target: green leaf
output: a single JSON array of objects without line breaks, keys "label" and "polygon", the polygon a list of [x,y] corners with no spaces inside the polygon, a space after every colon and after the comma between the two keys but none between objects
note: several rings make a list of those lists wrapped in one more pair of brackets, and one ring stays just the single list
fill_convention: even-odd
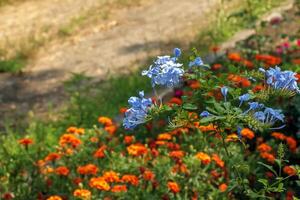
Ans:
[{"label": "green leaf", "polygon": [[195,105],[190,103],[185,103],[184,105],[183,103],[183,108],[187,110],[196,110],[199,108]]},{"label": "green leaf", "polygon": [[278,175],[275,170],[274,170],[272,166],[266,164],[261,162],[259,162],[257,163],[265,167],[271,171],[277,176],[278,176]]},{"label": "green leaf", "polygon": [[267,179],[260,179],[257,181],[261,183],[265,186],[263,187],[268,187],[269,184]]}]

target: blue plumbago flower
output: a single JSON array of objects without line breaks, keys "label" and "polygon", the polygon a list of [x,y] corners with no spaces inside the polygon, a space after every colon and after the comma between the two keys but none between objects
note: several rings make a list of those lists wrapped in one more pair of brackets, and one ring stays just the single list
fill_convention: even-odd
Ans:
[{"label": "blue plumbago flower", "polygon": [[260,109],[264,107],[264,104],[256,102],[250,102],[248,103],[250,107],[249,108],[248,110],[243,113],[244,114],[245,114],[251,111],[252,110]]},{"label": "blue plumbago flower", "polygon": [[158,56],[157,60],[155,61],[153,65],[150,66],[148,70],[144,70],[141,75],[145,75],[152,79],[152,88],[156,85],[163,85],[169,87],[173,87],[179,84],[180,80],[184,73],[184,70],[180,67],[182,67],[182,64],[175,62],[177,61],[177,57],[175,56],[179,56],[182,52],[178,49],[174,49],[174,51],[175,57],[165,56]]},{"label": "blue plumbago flower", "polygon": [[176,58],[178,58],[181,54],[181,50],[178,48],[174,48],[173,53]]},{"label": "blue plumbago flower", "polygon": [[212,115],[207,111],[202,111],[204,112],[200,113],[200,117],[207,117]]},{"label": "blue plumbago flower", "polygon": [[239,98],[240,102],[239,107],[243,104],[242,103],[249,100],[251,96],[249,95],[251,94],[246,93],[248,94],[246,94],[239,96]]},{"label": "blue plumbago flower", "polygon": [[278,121],[284,122],[284,120],[285,116],[282,114],[282,110],[278,109],[274,109],[267,107],[266,107],[264,111],[259,111],[254,113],[254,117],[259,121],[265,124],[273,125],[274,124]]},{"label": "blue plumbago flower", "polygon": [[192,61],[189,63],[189,67],[196,66],[202,66],[204,64],[201,58],[200,57],[196,57],[194,61]]},{"label": "blue plumbago flower", "polygon": [[282,70],[278,67],[274,67],[276,68],[271,68],[267,70],[260,68],[259,70],[264,73],[265,73],[266,77],[266,83],[270,86],[276,89],[284,89],[294,91],[298,93],[300,93],[300,91],[298,87],[297,82],[298,79],[294,76],[297,74],[291,71],[280,71]]},{"label": "blue plumbago flower", "polygon": [[128,102],[130,105],[132,107],[125,112],[125,117],[123,121],[123,126],[127,129],[131,129],[135,128],[138,124],[141,124],[145,122],[145,119],[147,115],[147,113],[149,109],[153,104],[151,98],[144,98],[144,92],[142,91],[138,93],[140,97],[130,97],[128,101]]},{"label": "blue plumbago flower", "polygon": [[227,92],[228,94],[228,88],[225,86],[224,85],[221,89],[221,92],[226,102]]}]

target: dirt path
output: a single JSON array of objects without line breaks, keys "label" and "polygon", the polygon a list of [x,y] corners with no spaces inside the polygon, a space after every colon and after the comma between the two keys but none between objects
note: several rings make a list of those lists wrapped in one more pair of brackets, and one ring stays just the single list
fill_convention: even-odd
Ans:
[{"label": "dirt path", "polygon": [[[135,66],[141,66],[147,57],[157,55],[162,52],[170,51],[174,46],[188,44],[195,36],[198,32],[207,22],[208,15],[216,6],[220,2],[216,0],[153,0],[142,6],[116,10],[105,23],[88,27],[63,42],[60,40],[54,41],[39,51],[33,60],[31,60],[24,73],[18,76],[14,75],[4,74],[0,75],[0,87],[2,104],[0,106],[0,111],[14,110],[23,111],[44,109],[49,102],[56,104],[63,98],[63,82],[69,78],[72,72],[83,72],[98,79],[106,78],[107,76],[116,72],[121,73],[125,73],[134,70]],[[67,10],[68,3],[78,3],[78,9],[82,9],[89,4],[97,3],[97,0],[71,0],[65,2],[66,4],[61,9],[65,8],[68,13],[76,12],[76,10]],[[29,11],[31,17],[35,17],[40,18],[33,11]],[[59,14],[53,21],[58,21],[62,20]],[[11,27],[15,22],[11,18]],[[52,12],[63,12],[61,11],[56,11],[54,7]],[[0,19],[0,26],[6,26],[2,24]],[[56,0],[51,0],[54,5]]]}]

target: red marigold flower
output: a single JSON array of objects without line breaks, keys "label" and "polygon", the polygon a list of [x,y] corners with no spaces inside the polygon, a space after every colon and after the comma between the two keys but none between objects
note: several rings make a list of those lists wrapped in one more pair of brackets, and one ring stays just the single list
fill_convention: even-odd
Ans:
[{"label": "red marigold flower", "polygon": [[262,85],[255,85],[257,86],[253,87],[252,91],[254,92],[258,92],[264,89],[264,86]]},{"label": "red marigold flower", "polygon": [[289,147],[289,149],[293,152],[295,152],[297,147],[297,141],[292,137],[286,137],[286,142]]},{"label": "red marigold flower", "polygon": [[2,197],[4,200],[10,200],[14,198],[15,198],[14,194],[10,192],[7,192],[3,194]]},{"label": "red marigold flower", "polygon": [[120,180],[119,176],[116,172],[112,171],[107,171],[109,172],[105,172],[103,175],[103,177],[105,180],[106,181],[109,183],[115,182],[119,182]]},{"label": "red marigold flower", "polygon": [[287,137],[283,134],[278,132],[274,132],[270,135],[273,137],[280,140],[285,140],[286,138]]},{"label": "red marigold flower", "polygon": [[138,177],[134,175],[122,175],[124,176],[120,179],[124,182],[127,183],[129,183],[134,186],[138,186],[139,182]]},{"label": "red marigold flower", "polygon": [[93,175],[97,174],[98,170],[99,170],[97,166],[93,164],[86,164],[88,165],[80,166],[78,167],[77,170],[78,173],[84,175]]},{"label": "red marigold flower", "polygon": [[182,104],[182,100],[180,98],[174,97],[170,99],[168,103],[170,105],[174,104],[181,105]]},{"label": "red marigold flower", "polygon": [[263,152],[270,152],[272,149],[272,147],[265,143],[261,143],[263,144],[260,144],[257,148],[258,151]]},{"label": "red marigold flower", "polygon": [[228,57],[229,60],[237,62],[240,62],[242,59],[239,53],[235,52],[231,53],[229,53],[227,57]]},{"label": "red marigold flower", "polygon": [[213,64],[211,68],[213,70],[218,70],[223,67],[222,66],[222,65],[218,63],[214,64]]},{"label": "red marigold flower", "polygon": [[46,156],[45,161],[55,161],[61,158],[61,155],[57,153],[50,153]]},{"label": "red marigold flower", "polygon": [[70,171],[67,167],[63,166],[59,166],[61,167],[57,167],[55,170],[55,173],[62,176],[67,176],[68,175]]},{"label": "red marigold flower", "polygon": [[243,58],[242,63],[243,65],[250,69],[253,69],[254,65],[251,61],[244,59]]},{"label": "red marigold flower", "polygon": [[111,119],[107,117],[102,116],[98,118],[98,122],[104,125],[105,126],[112,126],[113,124],[112,120]]},{"label": "red marigold flower", "polygon": [[202,163],[206,165],[210,163],[211,161],[211,159],[209,155],[205,153],[201,152],[200,152],[196,154],[196,158],[200,160]]},{"label": "red marigold flower", "polygon": [[127,192],[127,188],[126,185],[116,185],[112,187],[111,192],[117,193],[120,192]]},{"label": "red marigold flower", "polygon": [[106,191],[110,190],[110,186],[105,180],[103,177],[93,177],[95,178],[91,178],[89,182],[90,187],[98,189],[98,190],[102,190]]},{"label": "red marigold flower", "polygon": [[130,155],[137,156],[144,154],[147,154],[148,150],[143,144],[133,144],[129,146],[128,145],[127,150]]},{"label": "red marigold flower", "polygon": [[212,154],[212,159],[216,164],[218,166],[221,168],[225,167],[223,166],[225,165],[223,160],[216,154]]},{"label": "red marigold flower", "polygon": [[91,198],[91,192],[89,190],[83,189],[77,189],[73,192],[73,196],[76,197],[78,197],[83,199],[87,199]]},{"label": "red marigold flower", "polygon": [[119,109],[119,111],[122,115],[123,114],[129,109],[125,107],[123,107]]},{"label": "red marigold flower", "polygon": [[291,176],[293,176],[297,174],[297,172],[295,168],[291,166],[286,166],[283,168],[283,172],[288,175]]},{"label": "red marigold flower", "polygon": [[154,174],[153,172],[149,170],[145,170],[143,174],[144,181],[145,180],[150,181],[154,180],[155,175]]},{"label": "red marigold flower", "polygon": [[273,163],[274,163],[275,159],[275,156],[267,152],[261,152],[260,155],[262,158],[267,160],[268,162]]},{"label": "red marigold flower", "polygon": [[114,135],[117,130],[117,126],[113,125],[109,126],[105,126],[104,129],[106,131],[111,135]]},{"label": "red marigold flower", "polygon": [[178,184],[177,183],[173,181],[169,181],[167,184],[168,188],[171,192],[176,193],[180,192],[180,188]]},{"label": "red marigold flower", "polygon": [[243,128],[241,131],[241,134],[242,136],[247,138],[251,140],[252,139],[256,136],[255,135],[253,131],[247,128]]},{"label": "red marigold flower", "polygon": [[105,156],[105,150],[108,148],[106,147],[108,146],[104,145],[102,146],[94,153],[94,157],[97,158],[104,158]]},{"label": "red marigold flower", "polygon": [[125,136],[124,139],[124,143],[128,145],[132,143],[134,140],[134,136]]},{"label": "red marigold flower", "polygon": [[[200,86],[200,82],[196,80],[192,80],[191,82],[190,80],[188,84],[191,89],[199,89],[201,85]],[[180,98],[181,103],[177,105],[181,105],[182,104],[182,100]]]},{"label": "red marigold flower", "polygon": [[227,184],[223,183],[219,185],[219,189],[221,192],[225,192],[226,191],[228,187]]},{"label": "red marigold flower", "polygon": [[33,144],[33,140],[29,138],[25,138],[18,140],[18,143],[25,146],[26,147],[28,147],[28,145]]}]

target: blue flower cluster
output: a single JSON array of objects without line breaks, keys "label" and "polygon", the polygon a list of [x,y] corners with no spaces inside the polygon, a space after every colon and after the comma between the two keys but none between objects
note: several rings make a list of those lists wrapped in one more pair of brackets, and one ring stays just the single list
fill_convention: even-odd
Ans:
[{"label": "blue flower cluster", "polygon": [[[263,104],[256,102],[250,102],[248,103],[250,107],[250,108],[242,114],[245,114],[251,111],[259,110],[260,109],[265,109],[263,110],[257,111],[253,113],[254,118],[255,118],[262,123],[267,124],[272,126],[273,125],[278,121],[284,122],[284,120],[285,116],[282,114],[282,110],[278,109],[268,108],[270,107],[265,107],[264,104]],[[282,128],[281,126],[280,128]]]},{"label": "blue flower cluster", "polygon": [[151,98],[144,98],[144,93],[142,90],[139,94],[140,98],[138,97],[130,97],[128,101],[128,102],[131,106],[132,107],[125,112],[125,117],[123,121],[123,126],[127,129],[131,129],[135,128],[138,124],[141,124],[145,122],[145,119],[147,115],[147,113],[149,109],[152,105],[153,104]]},{"label": "blue flower cluster", "polygon": [[266,83],[276,89],[284,89],[297,92],[298,93],[300,93],[300,91],[298,87],[297,82],[298,79],[294,76],[297,74],[291,71],[280,71],[282,70],[278,67],[274,67],[276,68],[271,68],[268,70],[267,70],[260,68],[259,70],[264,73],[265,73],[266,77]]},{"label": "blue flower cluster", "polygon": [[182,64],[178,63],[177,62],[178,57],[182,54],[181,53],[180,49],[176,48],[174,50],[174,57],[168,56],[158,56],[157,60],[155,61],[153,65],[150,66],[148,70],[144,70],[141,75],[148,76],[152,81],[152,88],[156,85],[163,85],[169,87],[173,87],[179,84],[180,80],[184,73],[184,70],[180,67],[182,67]]},{"label": "blue flower cluster", "polygon": [[274,109],[267,107],[263,110],[265,111],[259,111],[254,113],[254,117],[261,122],[265,124],[269,124],[272,125],[276,123],[278,121],[284,122],[284,117],[286,117],[282,114],[282,110],[278,109]]},{"label": "blue flower cluster", "polygon": [[204,64],[201,58],[200,57],[196,57],[194,61],[192,61],[189,63],[189,67],[196,66],[200,66],[204,65]]}]

